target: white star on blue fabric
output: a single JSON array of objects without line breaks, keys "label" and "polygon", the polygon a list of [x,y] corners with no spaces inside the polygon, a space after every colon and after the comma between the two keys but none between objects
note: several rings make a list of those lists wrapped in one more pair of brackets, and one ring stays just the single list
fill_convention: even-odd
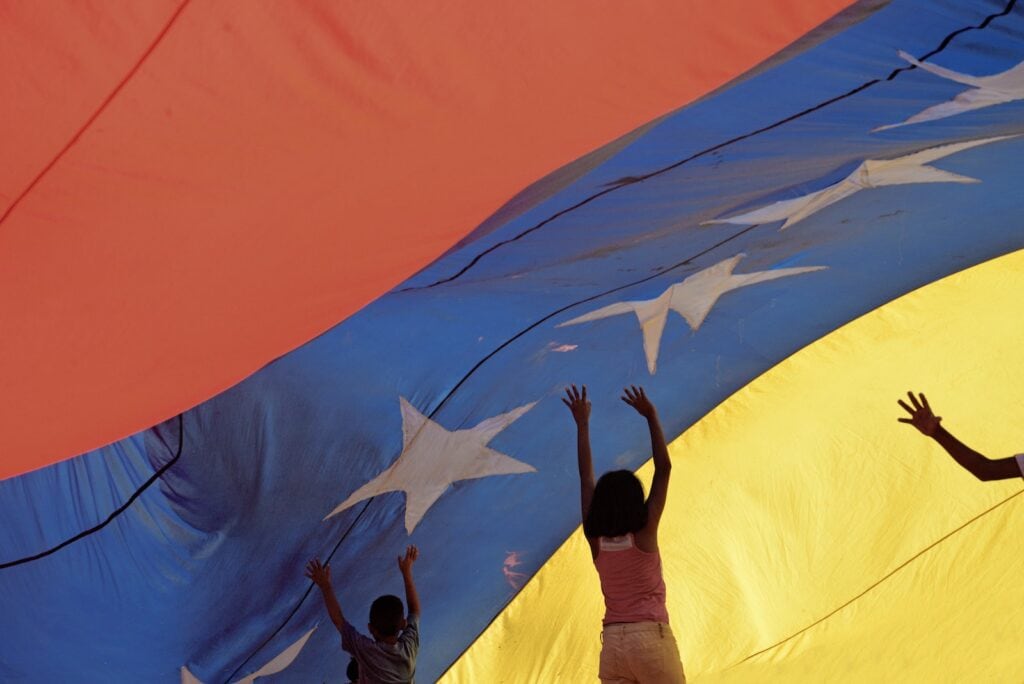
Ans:
[{"label": "white star on blue fabric", "polygon": [[405,514],[406,531],[410,534],[434,502],[456,481],[500,475],[535,472],[535,468],[486,446],[498,434],[532,408],[536,401],[485,420],[472,428],[450,431],[425,416],[402,397],[400,403],[402,416],[403,448],[397,460],[378,476],[358,489],[323,519],[330,518],[360,501],[383,493],[403,491],[406,497]]},{"label": "white star on blue fabric", "polygon": [[786,268],[743,274],[733,274],[734,268],[745,255],[739,254],[690,276],[679,283],[670,286],[655,299],[620,302],[606,306],[560,324],[556,327],[568,326],[633,312],[638,318],[641,328],[646,359],[649,371],[653,375],[656,371],[660,342],[669,310],[675,311],[685,319],[693,331],[698,330],[717,300],[725,293],[746,286],[790,276],[826,269],[825,266]]},{"label": "white star on blue fabric", "polygon": [[920,61],[903,51],[898,54],[906,61],[921,69],[945,79],[954,81],[972,87],[959,93],[951,100],[929,107],[899,123],[876,127],[873,132],[929,121],[938,120],[974,110],[1014,101],[1024,99],[1024,61],[1006,71],[988,76],[974,76]]},{"label": "white star on blue fabric", "polygon": [[761,208],[728,218],[705,221],[702,225],[724,223],[742,225],[752,225],[784,220],[781,231],[829,206],[863,190],[892,185],[926,183],[981,183],[977,179],[928,166],[929,163],[971,148],[1019,136],[1012,135],[994,137],[933,147],[892,159],[866,159],[846,178],[824,189],[796,198],[779,201]]},{"label": "white star on blue fabric", "polygon": [[[253,684],[255,679],[278,673],[289,667],[296,658],[317,627],[313,627],[278,655],[257,671],[234,682],[234,684]],[[181,684],[202,684],[184,665],[180,670],[180,678]]]}]

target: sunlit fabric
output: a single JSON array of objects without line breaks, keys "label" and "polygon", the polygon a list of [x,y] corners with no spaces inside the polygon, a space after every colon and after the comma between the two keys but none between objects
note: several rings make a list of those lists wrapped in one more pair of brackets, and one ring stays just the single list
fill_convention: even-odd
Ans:
[{"label": "sunlit fabric", "polygon": [[[248,681],[258,674],[283,682],[339,680],[349,660],[301,568],[314,555],[329,560],[345,615],[362,627],[374,596],[402,591],[394,557],[410,542],[421,548],[416,570],[423,608],[417,681],[585,681],[596,672],[599,591],[580,543],[574,431],[558,395],[568,382],[587,383],[592,397],[595,467],[642,469],[649,456],[647,429],[617,398],[623,385],[642,384],[656,401],[677,462],[663,539],[670,612],[690,681],[940,679],[946,672],[1010,681],[1024,677],[1022,658],[1008,645],[1021,631],[1004,609],[1022,599],[1014,548],[1020,483],[978,484],[896,419],[900,392],[924,389],[957,434],[1000,457],[1024,450],[1009,418],[1021,368],[1013,358],[1024,245],[1024,103],[1014,99],[914,122],[915,115],[956,97],[965,87],[899,55],[972,76],[1006,73],[1024,59],[1024,16],[1014,2],[858,2],[737,80],[534,183],[465,237],[458,221],[423,236],[432,246],[416,258],[390,257],[421,234],[369,230],[380,246],[350,258],[406,265],[349,309],[332,303],[305,319],[306,298],[281,297],[311,328],[267,314],[277,337],[246,363],[320,334],[213,397],[175,416],[186,397],[201,398],[234,381],[228,374],[176,396],[153,428],[43,468],[38,452],[0,483],[0,678],[33,681]],[[401,177],[389,184],[387,197],[428,198],[439,208],[454,194]],[[298,195],[261,195],[253,216],[308,209]],[[502,161],[463,158],[456,165],[468,179]],[[302,270],[317,271],[263,239],[262,249]],[[258,310],[266,277],[236,301]],[[63,419],[56,409],[29,428],[41,436]],[[187,280],[189,266],[164,251],[160,263]],[[254,331],[226,315],[214,322],[244,337]],[[183,351],[166,362],[180,375],[194,357]],[[238,197],[227,194],[193,206],[231,207]],[[980,655],[950,664],[965,642]],[[153,187],[171,194],[177,186],[167,177]],[[610,85],[588,108],[621,92]],[[262,241],[235,233],[250,249]]]}]

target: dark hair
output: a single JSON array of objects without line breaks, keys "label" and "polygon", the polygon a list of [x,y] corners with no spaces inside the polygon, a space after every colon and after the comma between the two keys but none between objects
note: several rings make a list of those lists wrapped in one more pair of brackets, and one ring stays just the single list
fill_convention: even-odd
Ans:
[{"label": "dark hair", "polygon": [[583,524],[585,536],[589,538],[600,537],[615,537],[638,531],[646,525],[648,515],[643,487],[638,478],[629,470],[609,471],[601,476],[595,487],[589,509],[586,514]]},{"label": "dark hair", "polygon": [[350,683],[354,683],[358,682],[359,676],[359,672],[358,663],[354,658],[349,661],[346,671],[346,676],[350,681]]},{"label": "dark hair", "polygon": [[370,609],[369,622],[381,636],[394,636],[400,631],[404,617],[404,607],[400,598],[393,595],[383,595],[374,600]]}]

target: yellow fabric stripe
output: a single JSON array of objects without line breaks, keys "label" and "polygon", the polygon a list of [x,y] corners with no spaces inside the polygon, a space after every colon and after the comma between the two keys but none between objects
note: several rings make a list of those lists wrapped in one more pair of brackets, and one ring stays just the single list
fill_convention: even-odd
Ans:
[{"label": "yellow fabric stripe", "polygon": [[[1024,316],[1019,302],[1024,294],[1024,250],[933,283],[856,320],[790,357],[739,391],[672,443],[673,481],[660,535],[671,618],[690,682],[842,681],[1024,681],[1024,498],[1021,480],[982,484],[962,470],[935,443],[895,420],[904,413],[895,403],[909,389],[924,391],[949,430],[993,459],[1024,451]],[[596,682],[602,599],[586,545],[578,529],[441,680],[448,682]],[[592,419],[592,439],[614,427],[597,414]],[[649,482],[650,462],[639,473]]]}]

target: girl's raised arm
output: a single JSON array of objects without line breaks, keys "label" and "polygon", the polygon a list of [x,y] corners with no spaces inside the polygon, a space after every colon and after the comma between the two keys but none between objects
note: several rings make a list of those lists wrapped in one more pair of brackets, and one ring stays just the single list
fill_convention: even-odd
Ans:
[{"label": "girl's raised arm", "polygon": [[647,502],[648,520],[643,532],[650,546],[657,548],[657,530],[666,502],[671,469],[669,454],[656,409],[641,387],[632,386],[625,389],[622,399],[648,421],[655,470]]},{"label": "girl's raised arm", "polygon": [[585,518],[590,507],[595,485],[589,434],[589,418],[591,405],[587,398],[587,392],[586,385],[582,386],[582,393],[573,384],[570,388],[566,388],[566,398],[562,399],[571,412],[577,427],[577,451],[581,493],[581,521]]}]

